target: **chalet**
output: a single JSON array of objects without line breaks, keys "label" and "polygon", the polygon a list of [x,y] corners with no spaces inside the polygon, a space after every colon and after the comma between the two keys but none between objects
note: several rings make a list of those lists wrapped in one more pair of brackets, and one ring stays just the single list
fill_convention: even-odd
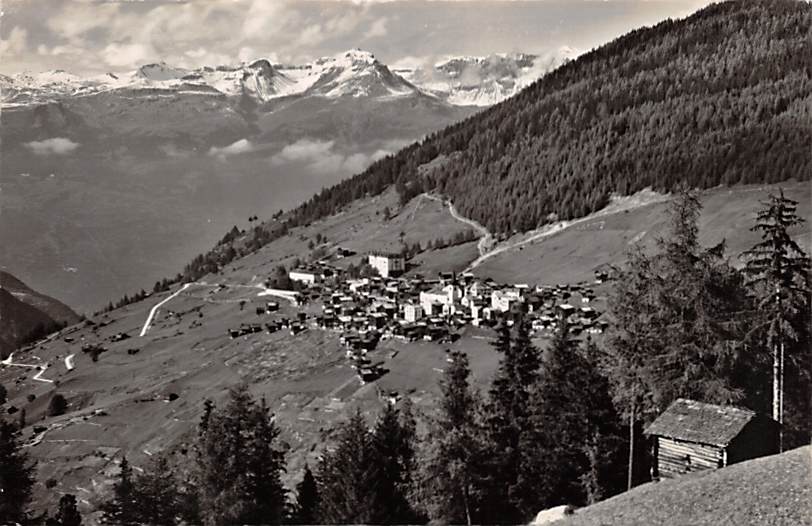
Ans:
[{"label": "chalet", "polygon": [[375,252],[368,255],[368,261],[371,266],[376,269],[381,277],[387,278],[397,276],[405,272],[405,259],[402,254],[391,253]]},{"label": "chalet", "polygon": [[771,419],[747,409],[730,406],[721,406],[684,399],[677,399],[645,430],[645,434],[653,438],[656,476],[670,478],[694,471],[718,469],[738,462],[777,453],[779,449],[779,424]]},{"label": "chalet", "polygon": [[322,278],[319,273],[315,271],[301,268],[290,270],[289,274],[289,278],[293,281],[304,283],[310,285],[314,284]]}]

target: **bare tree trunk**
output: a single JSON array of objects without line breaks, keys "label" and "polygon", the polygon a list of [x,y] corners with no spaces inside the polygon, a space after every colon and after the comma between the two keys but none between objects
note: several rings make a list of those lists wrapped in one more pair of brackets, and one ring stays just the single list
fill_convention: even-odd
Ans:
[{"label": "bare tree trunk", "polygon": [[635,403],[632,402],[629,420],[629,447],[628,470],[628,475],[627,490],[631,489],[633,485],[633,467],[634,451],[635,435],[634,431],[635,425]]},{"label": "bare tree trunk", "polygon": [[469,488],[466,482],[464,489],[464,505],[465,509],[467,526],[472,526],[472,521],[470,512],[469,499]]},{"label": "bare tree trunk", "polygon": [[779,374],[778,401],[779,417],[778,421],[780,425],[779,430],[779,452],[783,452],[783,437],[784,433],[783,426],[784,402],[784,351],[785,351],[783,339],[781,339],[779,347],[780,347],[779,360]]},{"label": "bare tree trunk", "polygon": [[780,406],[780,391],[779,380],[780,376],[779,353],[779,345],[773,345],[773,369],[772,388],[773,392],[772,395],[772,417],[776,422],[780,422],[781,417]]}]

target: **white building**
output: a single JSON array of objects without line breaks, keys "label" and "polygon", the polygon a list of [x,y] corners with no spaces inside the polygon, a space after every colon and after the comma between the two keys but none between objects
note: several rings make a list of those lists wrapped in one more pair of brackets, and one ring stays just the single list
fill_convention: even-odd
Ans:
[{"label": "white building", "polygon": [[371,253],[368,260],[369,264],[378,271],[379,275],[385,278],[397,276],[405,272],[405,259],[401,254],[389,253]]},{"label": "white building", "polygon": [[522,295],[520,289],[506,289],[502,290],[496,290],[491,293],[491,309],[497,311],[506,312],[510,310],[512,304],[523,301]]},{"label": "white building", "polygon": [[294,269],[289,272],[289,278],[294,281],[305,283],[309,285],[314,284],[320,280],[320,276],[318,272],[302,269]]},{"label": "white building", "polygon": [[423,310],[421,306],[416,304],[409,303],[404,306],[404,320],[408,322],[414,323],[415,322],[423,317]]},{"label": "white building", "polygon": [[456,305],[461,298],[460,289],[452,284],[444,286],[436,286],[428,291],[422,291],[419,298],[420,304],[426,314],[429,315],[440,313],[446,315],[450,315],[456,313]]}]

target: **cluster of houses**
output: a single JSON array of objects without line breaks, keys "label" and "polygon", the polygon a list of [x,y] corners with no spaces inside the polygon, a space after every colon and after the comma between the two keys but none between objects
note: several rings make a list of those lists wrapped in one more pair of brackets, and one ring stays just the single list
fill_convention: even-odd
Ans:
[{"label": "cluster of houses", "polygon": [[[598,270],[592,283],[533,287],[523,284],[504,285],[469,274],[441,273],[437,278],[405,277],[405,260],[400,254],[373,253],[368,256],[369,265],[376,269],[380,276],[358,279],[343,279],[341,270],[323,262],[290,271],[289,278],[305,286],[296,296],[300,305],[310,302],[320,302],[320,312],[309,317],[315,326],[341,332],[340,341],[345,348],[347,359],[362,383],[374,381],[387,371],[367,356],[383,340],[394,338],[404,340],[452,341],[458,337],[457,330],[467,324],[478,326],[504,322],[510,325],[520,316],[530,320],[535,335],[549,335],[566,322],[572,335],[602,333],[609,325],[592,305],[596,297],[593,287],[611,279],[607,271]],[[678,399],[645,430],[654,445],[652,476],[667,478],[695,471],[717,468],[778,452],[778,425],[773,420],[743,408],[713,405],[691,400]],[[298,320],[280,320],[268,326],[304,329],[308,317],[300,311]],[[232,337],[262,329],[254,323],[232,332]],[[278,305],[270,301],[266,307],[257,309],[257,315],[278,311]],[[381,396],[396,400],[397,394],[380,392]]]},{"label": "cluster of houses", "polygon": [[[256,333],[266,332],[268,334],[272,334],[280,330],[286,329],[295,335],[307,329],[306,322],[306,313],[299,312],[296,319],[283,318],[271,321],[264,324],[258,323],[241,323],[239,327],[235,328],[229,328],[228,333],[231,339],[234,339]],[[268,301],[264,307],[257,307],[256,314],[261,316],[279,311],[279,303],[274,301]]]},{"label": "cluster of houses", "polygon": [[[436,278],[404,277],[405,261],[401,254],[376,253],[368,255],[368,263],[377,270],[379,276],[356,279],[342,279],[341,270],[323,262],[289,271],[289,278],[306,286],[297,297],[301,303],[319,301],[323,308],[314,321],[320,328],[362,334],[373,331],[383,338],[397,338],[409,341],[420,339],[442,341],[454,338],[454,330],[468,324],[476,326],[490,325],[504,319],[510,325],[518,314],[530,319],[534,333],[541,335],[552,333],[563,323],[568,323],[571,334],[602,333],[609,324],[600,318],[600,313],[590,305],[595,298],[595,291],[587,284],[532,287],[526,284],[504,285],[469,274],[442,273]],[[606,278],[596,274],[596,283]]]}]

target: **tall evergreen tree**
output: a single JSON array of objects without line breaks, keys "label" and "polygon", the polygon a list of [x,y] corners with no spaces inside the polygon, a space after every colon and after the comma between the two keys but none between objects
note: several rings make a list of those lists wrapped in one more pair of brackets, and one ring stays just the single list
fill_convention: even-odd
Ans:
[{"label": "tall evergreen tree", "polygon": [[741,256],[746,259],[745,271],[748,285],[757,305],[757,313],[755,327],[751,332],[761,344],[768,348],[772,357],[772,414],[774,419],[783,424],[784,419],[786,363],[789,367],[791,383],[800,387],[801,396],[793,396],[801,411],[794,410],[790,425],[791,432],[802,435],[790,443],[808,441],[809,435],[808,423],[797,425],[795,415],[800,414],[801,419],[807,420],[809,404],[810,368],[808,330],[810,311],[810,258],[790,235],[790,230],[806,221],[797,215],[797,202],[785,197],[782,189],[776,194],[770,194],[762,209],[758,211],[752,231],[760,232],[762,240]]},{"label": "tall evergreen tree", "polygon": [[568,328],[565,323],[557,333],[543,361],[541,374],[532,393],[532,410],[527,433],[523,435],[522,454],[518,482],[533,491],[526,491],[522,509],[527,516],[541,509],[562,504],[589,505],[619,490],[618,480],[622,481],[622,469],[618,469],[618,461],[622,462],[619,418],[611,401],[609,383],[599,370],[597,356],[598,348],[589,341],[583,348],[570,338]]},{"label": "tall evergreen tree", "polygon": [[486,409],[487,436],[491,450],[489,458],[490,483],[485,505],[487,522],[505,521],[520,522],[527,519],[522,503],[532,499],[535,489],[518,483],[523,436],[528,430],[529,405],[530,389],[537,379],[540,363],[539,353],[530,340],[528,322],[520,319],[516,326],[516,335],[511,339],[507,327],[499,328],[495,348],[503,354],[489,392],[489,402]]},{"label": "tall evergreen tree", "polygon": [[24,523],[27,518],[27,507],[31,498],[32,488],[35,481],[34,474],[34,465],[30,462],[27,454],[21,450],[18,441],[19,433],[15,425],[0,418],[0,524]]},{"label": "tall evergreen tree", "polygon": [[198,477],[201,512],[205,523],[212,525],[239,523],[246,524],[269,524],[278,523],[282,520],[285,503],[285,492],[280,479],[281,474],[284,470],[284,453],[277,448],[278,430],[263,399],[259,404],[250,395],[246,386],[242,385],[230,390],[228,405],[221,410],[211,409],[200,431],[198,441]]},{"label": "tall evergreen tree", "polygon": [[414,452],[414,426],[408,419],[404,421],[400,412],[393,404],[388,404],[384,409],[374,429],[371,442],[372,452],[372,489],[371,502],[373,509],[372,522],[376,524],[399,524],[414,523],[417,517],[408,500],[408,496],[411,483]]},{"label": "tall evergreen tree", "polygon": [[744,314],[750,310],[741,275],[724,260],[724,242],[709,249],[699,246],[697,223],[701,207],[695,192],[683,189],[672,201],[670,207],[671,228],[667,236],[658,240],[656,253],[649,255],[638,249],[632,251],[624,269],[620,271],[609,297],[609,310],[615,321],[607,338],[607,356],[604,365],[613,383],[613,393],[629,424],[629,486],[638,479],[632,466],[635,442],[640,424],[649,421],[678,397],[694,398],[712,403],[729,403],[740,400],[752,386],[743,384],[739,372],[750,358],[743,350]]},{"label": "tall evergreen tree", "polygon": [[296,487],[296,501],[294,513],[294,523],[303,525],[317,524],[317,514],[320,498],[315,477],[307,464],[305,466],[303,479]]},{"label": "tall evergreen tree", "polygon": [[487,469],[484,464],[487,454],[480,411],[481,403],[478,393],[469,385],[470,370],[467,354],[456,351],[450,354],[451,365],[445,370],[441,384],[442,397],[439,406],[439,415],[430,424],[429,434],[424,442],[426,449],[421,456],[417,498],[430,518],[434,521],[469,525],[482,520],[482,500],[485,486],[483,470]]},{"label": "tall evergreen tree", "polygon": [[47,524],[55,526],[81,526],[82,522],[81,515],[78,510],[76,497],[71,494],[65,494],[60,498],[57,513],[55,517]]},{"label": "tall evergreen tree", "polygon": [[137,522],[160,526],[173,526],[179,522],[179,495],[174,472],[170,467],[167,457],[163,453],[150,461],[144,468],[144,472],[135,477],[134,484],[134,494],[136,498],[136,508]]},{"label": "tall evergreen tree", "polygon": [[317,472],[320,498],[318,518],[321,524],[348,524],[371,523],[376,512],[372,503],[373,488],[373,436],[359,410],[349,420],[339,426],[334,449],[325,453],[320,461]]},{"label": "tall evergreen tree", "polygon": [[102,521],[109,524],[125,526],[131,526],[138,523],[138,514],[140,511],[138,505],[132,478],[132,470],[126,457],[123,457],[120,464],[120,470],[117,482],[113,485],[113,494],[112,499],[102,504],[101,509],[103,513],[102,517]]}]

